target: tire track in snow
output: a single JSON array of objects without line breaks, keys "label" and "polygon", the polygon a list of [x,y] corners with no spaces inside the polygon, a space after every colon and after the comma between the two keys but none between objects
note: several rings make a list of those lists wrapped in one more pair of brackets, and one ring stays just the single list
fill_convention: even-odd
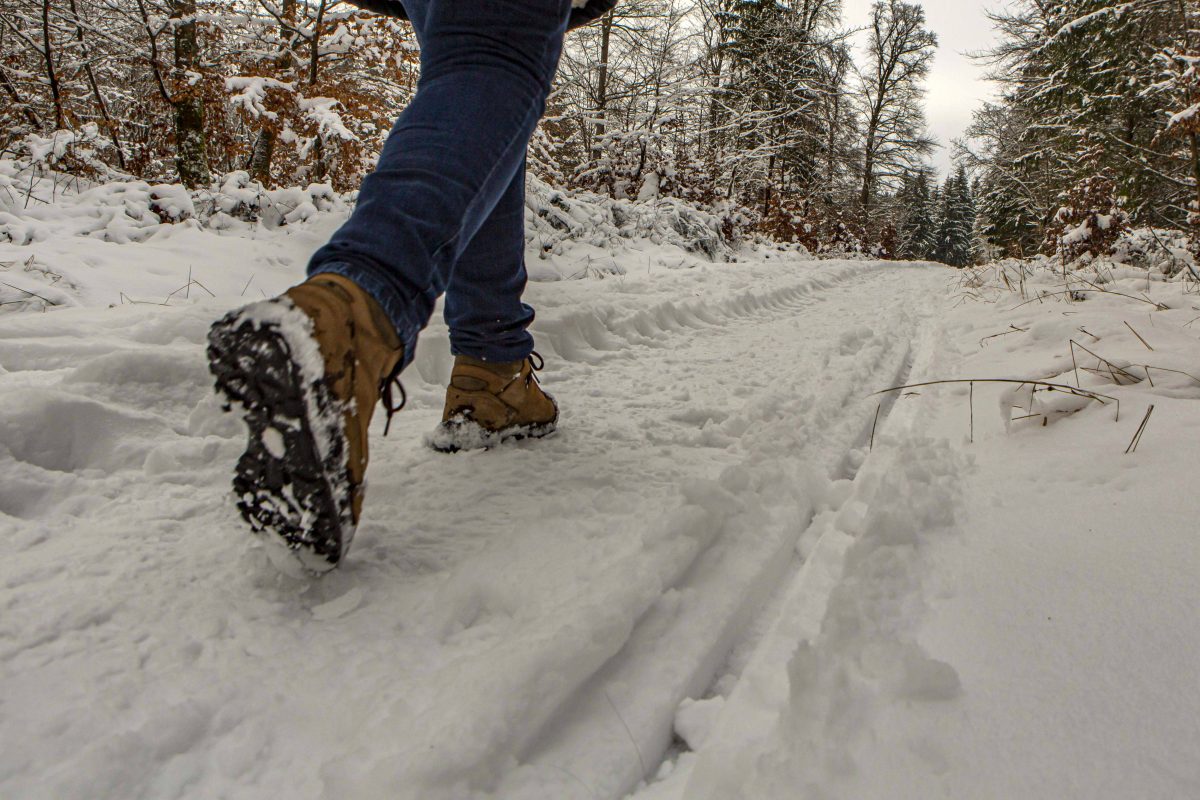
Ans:
[{"label": "tire track in snow", "polygon": [[[561,361],[598,364],[614,357],[633,357],[639,347],[670,347],[674,336],[686,331],[720,326],[742,319],[756,319],[765,314],[787,313],[807,306],[820,292],[866,280],[878,268],[875,262],[831,262],[826,270],[803,272],[795,278],[781,280],[778,274],[766,290],[749,282],[717,298],[702,296],[686,300],[673,298],[630,310],[628,295],[599,300],[580,291],[586,302],[579,303],[541,294],[560,285],[530,285],[539,313],[533,327],[539,346]],[[435,319],[416,352],[412,368],[420,379],[440,390],[449,379],[450,360],[444,325]],[[619,284],[621,279],[608,279],[609,284]],[[549,375],[554,373],[554,362],[551,358]],[[569,285],[565,288],[578,289],[579,285]]]}]

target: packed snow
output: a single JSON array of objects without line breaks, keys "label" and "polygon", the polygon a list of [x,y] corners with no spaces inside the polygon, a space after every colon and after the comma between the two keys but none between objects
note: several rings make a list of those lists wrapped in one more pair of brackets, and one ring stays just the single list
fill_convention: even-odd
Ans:
[{"label": "packed snow", "polygon": [[[242,181],[208,204],[147,185],[69,194],[6,212],[1,267],[0,366],[0,530],[10,549],[0,576],[0,796],[27,798],[600,798],[1195,797],[1199,792],[1200,545],[1194,455],[1200,445],[1199,293],[1187,270],[1098,263],[1075,272],[1012,261],[965,273],[930,264],[812,259],[789,249],[718,244],[713,221],[665,201],[603,205],[534,186],[530,196],[529,289],[544,384],[563,408],[560,431],[550,439],[449,456],[431,452],[422,440],[437,424],[451,364],[444,325],[435,318],[403,378],[410,401],[385,440],[377,420],[363,522],[344,566],[321,580],[281,576],[238,520],[227,487],[245,433],[214,397],[202,350],[208,324],[226,310],[299,281],[306,258],[346,215],[345,200],[312,188],[288,196],[305,214],[249,213],[225,202],[241,190],[261,209],[263,193]],[[1001,377],[1068,388],[995,383]],[[179,211],[145,217],[155,202]]]}]

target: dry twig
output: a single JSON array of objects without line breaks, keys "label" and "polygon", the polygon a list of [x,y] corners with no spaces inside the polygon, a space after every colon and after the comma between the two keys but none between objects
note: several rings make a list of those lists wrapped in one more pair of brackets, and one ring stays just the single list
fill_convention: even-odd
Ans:
[{"label": "dry twig", "polygon": [[1130,443],[1125,452],[1127,454],[1135,452],[1152,413],[1156,407],[1151,403],[1141,423],[1137,429]]},{"label": "dry twig", "polygon": [[1010,330],[984,337],[980,341],[980,348],[984,347],[983,343],[991,339],[1004,336],[1011,335],[1012,333],[1023,332],[1027,332],[1028,329],[1020,328],[1014,325],[1010,324]]},{"label": "dry twig", "polygon": [[1126,321],[1123,322],[1138,339],[1148,350],[1154,351],[1154,348],[1148,344],[1144,338]]},{"label": "dry twig", "polygon": [[1011,310],[1015,310],[1035,301],[1039,301],[1044,298],[1048,298],[1065,295],[1091,293],[1096,293],[1109,294],[1147,303],[1155,307],[1156,310],[1168,310],[1168,307],[1151,299],[1105,289],[1071,289],[1062,291],[1041,293],[1033,299],[1014,306]]},{"label": "dry twig", "polygon": [[1116,406],[1116,420],[1119,421],[1120,407],[1120,399],[1115,397],[1083,388],[1037,380],[1025,379],[986,378],[969,379],[963,378],[930,381],[893,387],[875,392],[871,396],[928,386],[948,384],[975,383],[1000,383],[1034,387],[1035,392],[1039,386],[1046,391],[1059,391],[1098,402],[1102,405],[1107,405],[1107,401],[1113,401]]},{"label": "dry twig", "polygon": [[869,451],[873,451],[873,444],[876,430],[881,410],[882,403],[878,404],[870,436]]}]

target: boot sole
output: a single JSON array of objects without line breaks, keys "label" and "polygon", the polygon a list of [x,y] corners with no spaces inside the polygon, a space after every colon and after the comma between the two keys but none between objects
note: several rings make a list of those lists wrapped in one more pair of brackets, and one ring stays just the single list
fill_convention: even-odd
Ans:
[{"label": "boot sole", "polygon": [[453,453],[467,451],[492,449],[506,442],[548,437],[557,430],[557,420],[546,423],[509,428],[503,431],[488,431],[477,423],[467,419],[440,423],[442,424],[425,438],[427,446],[439,453]]},{"label": "boot sole", "polygon": [[[316,351],[316,343],[310,339],[307,317],[283,301],[266,301],[229,313],[210,328],[207,353],[216,388],[226,398],[226,407],[240,403],[248,430],[247,446],[236,467],[232,485],[239,511],[254,533],[267,545],[268,556],[277,567],[290,574],[321,574],[338,566],[354,531],[351,510],[352,488],[346,464],[346,447],[341,408],[321,376],[305,376],[303,350]],[[296,341],[297,337],[308,337],[308,342]]]}]

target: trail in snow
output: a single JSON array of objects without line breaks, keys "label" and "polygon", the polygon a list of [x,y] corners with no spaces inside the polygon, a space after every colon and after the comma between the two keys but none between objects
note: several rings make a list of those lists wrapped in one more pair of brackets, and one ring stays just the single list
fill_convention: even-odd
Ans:
[{"label": "trail in snow", "polygon": [[[1194,284],[1156,271],[1099,261],[1065,273],[1058,266],[1010,261],[963,273],[955,305],[917,335],[910,382],[971,378],[1042,380],[1102,393],[1100,400],[992,383],[925,385],[902,393],[876,438],[876,446],[851,482],[834,483],[799,545],[804,564],[759,619],[762,629],[732,682],[680,707],[675,728],[686,743],[633,800],[761,800],[771,798],[1107,798],[1200,796],[1200,695],[1196,692],[1200,646],[1200,545],[1194,457],[1200,446],[1200,384]],[[1148,418],[1138,449],[1130,440]]]},{"label": "trail in snow", "polygon": [[738,671],[768,604],[799,563],[793,554],[813,519],[835,511],[864,455],[877,407],[868,394],[905,376],[947,276],[931,267],[776,259],[674,271],[655,266],[620,279],[532,285],[538,347],[548,359],[543,381],[564,407],[560,433],[549,440],[445,457],[422,448],[421,435],[436,424],[450,364],[442,326],[432,326],[404,377],[411,401],[387,439],[374,438],[365,517],[345,567],[320,582],[296,582],[274,573],[239,524],[226,496],[230,467],[242,448],[240,425],[216,407],[200,348],[208,323],[238,298],[229,295],[181,308],[78,309],[0,320],[0,525],[12,545],[2,586],[0,795],[26,797],[470,797],[620,797],[656,766],[670,745],[677,705]]}]

